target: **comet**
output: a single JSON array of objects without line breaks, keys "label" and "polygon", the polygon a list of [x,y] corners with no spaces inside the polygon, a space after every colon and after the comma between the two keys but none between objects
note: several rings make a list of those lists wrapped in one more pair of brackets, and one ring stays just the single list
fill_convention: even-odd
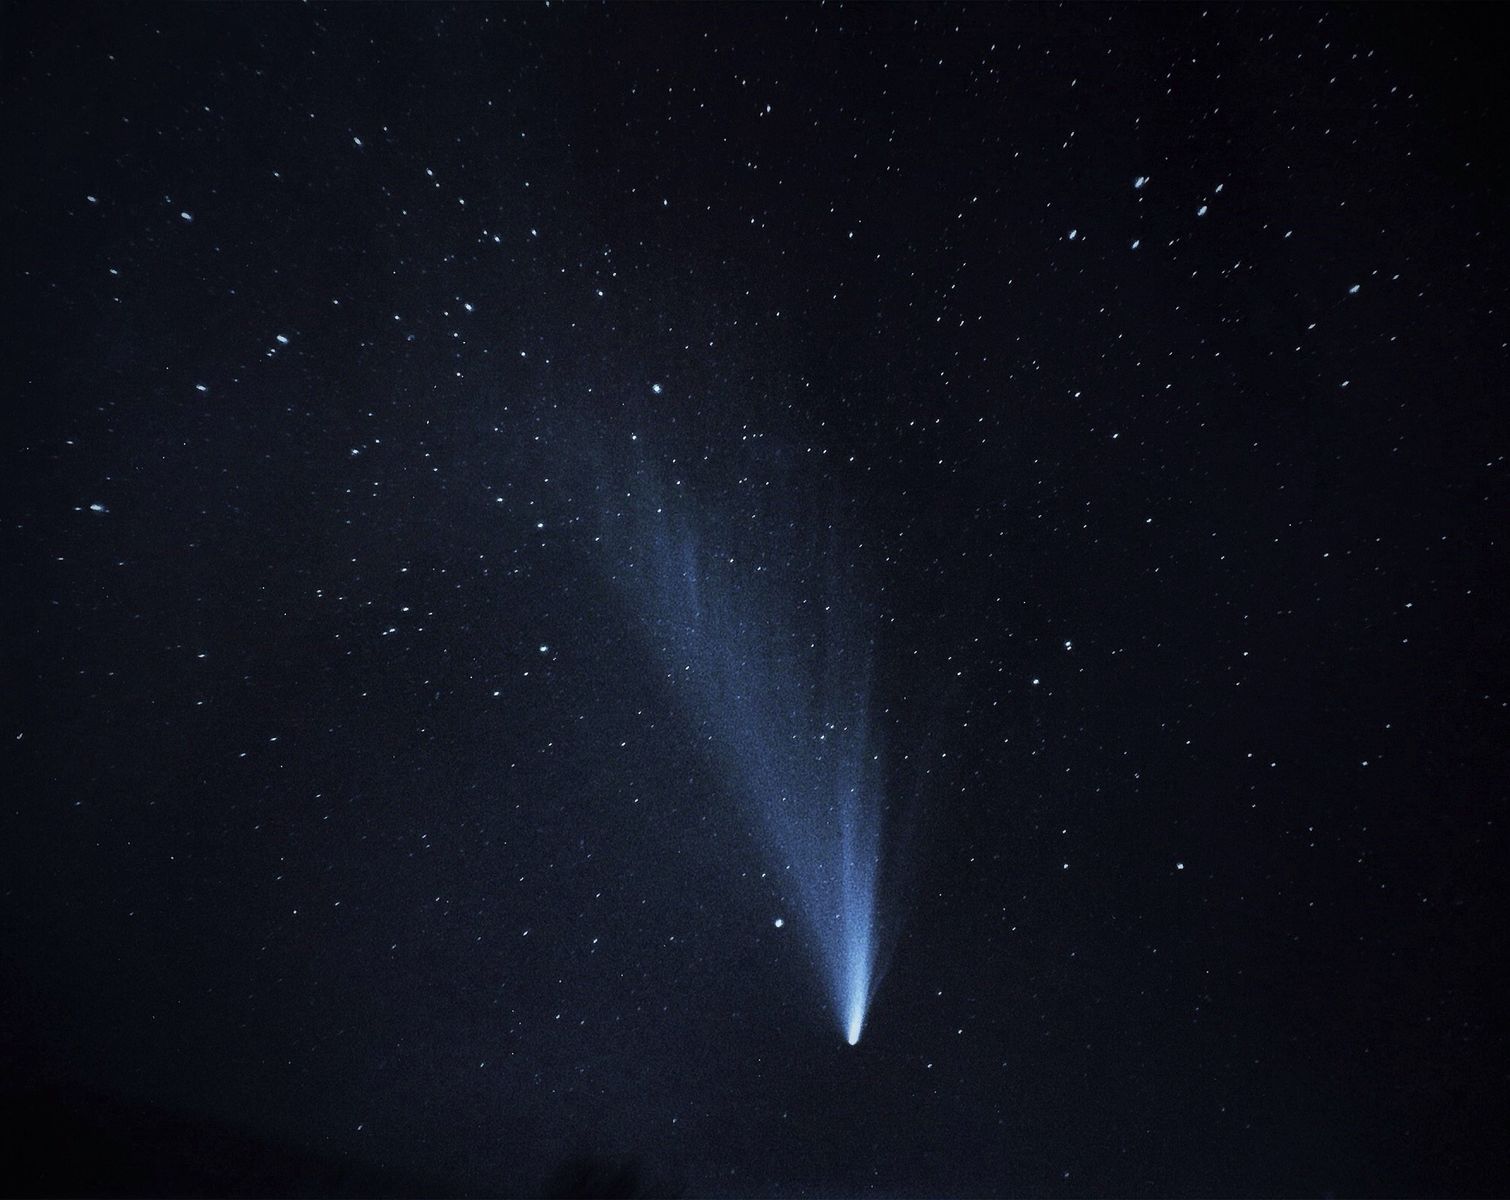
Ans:
[{"label": "comet", "polygon": [[844,572],[844,556],[817,534],[806,543],[792,533],[801,526],[791,513],[754,521],[747,512],[724,514],[684,486],[668,494],[647,473],[617,496],[601,540],[617,551],[616,578],[679,706],[728,780],[728,792],[758,834],[769,872],[793,891],[799,911],[792,914],[806,936],[837,1031],[850,1047],[860,1042],[880,974],[879,897],[886,797],[882,754],[870,722],[872,641],[867,635],[863,599]]}]

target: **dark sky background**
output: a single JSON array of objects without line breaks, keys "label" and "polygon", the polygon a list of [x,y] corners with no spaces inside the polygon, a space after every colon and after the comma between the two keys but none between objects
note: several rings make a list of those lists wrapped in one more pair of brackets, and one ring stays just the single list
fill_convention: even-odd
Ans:
[{"label": "dark sky background", "polygon": [[[1489,7],[83,6],[10,2],[3,8],[3,195],[8,295],[0,1071],[17,1157],[7,1190],[83,1194],[627,1193],[758,1196],[1495,1194],[1506,1188],[1505,871],[1506,170],[1504,69]],[[741,798],[642,644],[611,527],[624,481],[648,469],[674,490],[679,515],[717,526],[737,510],[794,604],[830,570],[861,583],[900,882],[881,897],[900,929],[858,1047],[840,1037],[793,907]]]}]

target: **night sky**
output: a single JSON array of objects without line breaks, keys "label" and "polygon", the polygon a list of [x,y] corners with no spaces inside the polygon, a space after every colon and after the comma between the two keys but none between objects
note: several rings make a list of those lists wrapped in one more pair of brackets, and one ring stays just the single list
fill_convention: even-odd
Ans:
[{"label": "night sky", "polygon": [[1490,8],[71,5],[8,2],[1,13],[6,313],[4,778],[0,1038],[10,1192],[64,1194],[979,1196],[1497,1194],[1507,1187],[1506,874],[1506,91]]}]

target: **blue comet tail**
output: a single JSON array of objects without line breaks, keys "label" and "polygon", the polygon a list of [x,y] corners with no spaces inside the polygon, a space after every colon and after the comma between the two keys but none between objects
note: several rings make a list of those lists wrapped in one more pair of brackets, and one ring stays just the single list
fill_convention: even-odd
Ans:
[{"label": "blue comet tail", "polygon": [[[676,493],[675,509],[651,483],[628,491],[612,532],[625,549],[616,580],[630,598],[682,708],[704,736],[764,842],[778,879],[800,905],[805,929],[840,1031],[851,1046],[861,1038],[878,975],[877,892],[881,871],[883,798],[881,759],[869,722],[871,649],[839,565],[844,558],[832,544],[804,547],[794,533],[795,521],[772,518],[712,521],[707,509],[691,510],[685,493]],[[700,531],[706,525],[740,537],[736,546]],[[753,531],[775,531],[777,545],[762,545]]]},{"label": "blue comet tail", "polygon": [[859,1041],[870,999],[874,968],[875,886],[880,852],[876,822],[868,823],[868,836],[859,839],[856,831],[858,798],[852,798],[851,811],[845,823],[842,854],[844,878],[842,899],[843,929],[843,954],[840,973],[834,981],[835,1002],[845,1027],[848,1044],[854,1045]]}]

